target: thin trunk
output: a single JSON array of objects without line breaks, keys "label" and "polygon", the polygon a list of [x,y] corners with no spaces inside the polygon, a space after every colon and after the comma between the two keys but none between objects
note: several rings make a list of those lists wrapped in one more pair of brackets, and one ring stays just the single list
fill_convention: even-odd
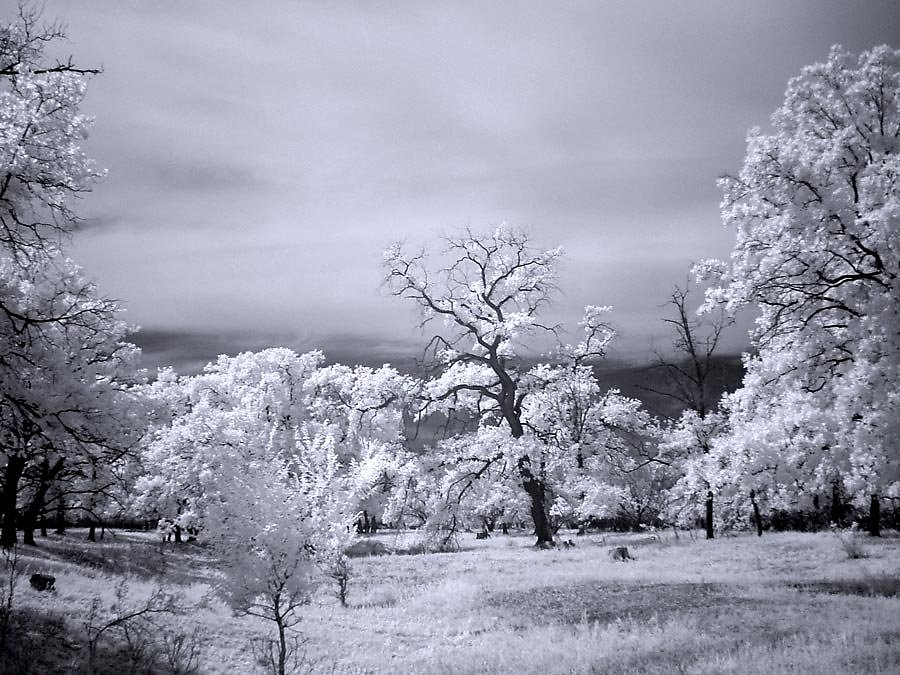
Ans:
[{"label": "thin trunk", "polygon": [[820,515],[820,498],[817,493],[813,498],[813,506],[812,529],[813,533],[818,531]]},{"label": "thin trunk", "polygon": [[89,531],[87,539],[92,542],[96,542],[96,523],[91,519],[89,527]]},{"label": "thin trunk", "polygon": [[278,659],[276,665],[278,675],[285,675],[286,669],[287,651],[286,630],[284,625],[286,613],[282,615],[280,591],[273,596],[273,613],[278,630],[279,644]]},{"label": "thin trunk", "polygon": [[5,549],[10,549],[17,543],[16,529],[17,525],[17,497],[19,482],[26,463],[24,456],[11,455],[8,459],[4,475],[2,498],[2,504],[0,504],[0,513],[2,513],[2,529],[0,529],[0,545]]},{"label": "thin trunk", "polygon": [[761,537],[763,534],[763,530],[759,507],[757,502],[755,498],[755,491],[751,489],[750,494],[750,500],[752,505],[753,511],[753,516],[757,531],[758,536]]},{"label": "thin trunk", "polygon": [[878,495],[872,494],[870,502],[870,507],[868,523],[868,530],[870,535],[872,536],[881,537],[880,521],[881,519],[880,508],[880,503]]},{"label": "thin trunk", "polygon": [[713,495],[712,491],[708,491],[705,504],[705,517],[706,539],[714,539],[713,516]]}]

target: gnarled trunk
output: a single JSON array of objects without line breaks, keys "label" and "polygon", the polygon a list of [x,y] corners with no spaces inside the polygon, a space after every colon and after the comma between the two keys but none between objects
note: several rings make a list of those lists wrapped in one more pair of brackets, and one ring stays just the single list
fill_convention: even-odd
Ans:
[{"label": "gnarled trunk", "polygon": [[[554,544],[553,533],[547,512],[545,491],[543,482],[532,473],[530,458],[524,455],[518,462],[518,467],[523,486],[530,499],[530,513],[535,527],[536,545],[542,547],[548,547]],[[504,417],[509,426],[511,434],[516,440],[524,435],[524,429],[516,403],[516,389],[514,383],[507,373],[499,366],[494,368],[503,384],[503,394],[500,401]]]},{"label": "gnarled trunk", "polygon": [[526,459],[522,459],[519,467],[524,489],[531,499],[530,513],[535,527],[535,534],[537,538],[536,545],[543,547],[553,545],[553,532],[547,514],[545,492],[543,484],[533,476]]}]

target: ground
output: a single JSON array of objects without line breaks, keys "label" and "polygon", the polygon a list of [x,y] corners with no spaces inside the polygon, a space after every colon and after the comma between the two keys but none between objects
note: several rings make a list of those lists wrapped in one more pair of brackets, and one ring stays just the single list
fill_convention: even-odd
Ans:
[{"label": "ground", "polygon": [[[341,607],[326,584],[302,612],[302,661],[296,672],[353,673],[672,673],[895,673],[900,672],[900,536],[892,532],[879,539],[859,535],[855,544],[864,557],[850,558],[843,542],[834,533],[742,535],[708,541],[690,533],[571,536],[575,547],[544,551],[532,548],[532,537],[521,534],[476,541],[474,534],[462,535],[460,552],[416,555],[389,554],[354,557],[348,607]],[[235,616],[215,593],[216,564],[201,545],[160,544],[153,533],[118,531],[91,545],[78,530],[38,541],[39,547],[19,547],[19,569],[25,571],[14,597],[13,635],[20,653],[7,650],[5,672],[88,672],[88,634],[120,611],[140,607],[157,587],[173,593],[186,614],[158,616],[169,636],[185,635],[200,648],[197,673],[264,673],[250,646],[270,633],[263,620]],[[126,672],[137,647],[124,645],[121,631],[111,630],[96,642],[95,672]],[[408,549],[411,536],[384,532],[360,545],[362,552]],[[45,572],[58,578],[54,592],[38,593],[26,581],[32,572]],[[636,561],[615,563],[608,555],[609,547],[626,544]],[[153,672],[172,672],[158,657]]]}]

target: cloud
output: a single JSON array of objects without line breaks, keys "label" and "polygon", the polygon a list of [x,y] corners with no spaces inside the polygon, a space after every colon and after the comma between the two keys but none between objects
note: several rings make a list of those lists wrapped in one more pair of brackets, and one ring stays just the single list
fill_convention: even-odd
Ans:
[{"label": "cloud", "polygon": [[806,64],[823,59],[834,41],[859,51],[881,41],[900,44],[894,2],[874,1],[855,7],[820,2],[678,3],[575,2],[552,8],[543,2],[326,3],[273,0],[261,10],[233,0],[103,2],[88,0],[74,4],[51,0],[45,14],[65,17],[77,60],[105,69],[91,84],[84,108],[98,119],[86,148],[110,174],[78,207],[88,220],[75,239],[75,256],[111,295],[126,299],[131,319],[154,330],[278,334],[416,342],[411,309],[378,293],[380,249],[399,237],[428,244],[436,233],[467,224],[480,230],[508,221],[530,226],[539,245],[567,247],[564,290],[556,309],[561,320],[576,322],[583,303],[610,303],[632,347],[660,335],[659,309],[694,259],[727,256],[733,237],[719,224],[716,176],[739,170],[747,128],[764,124],[781,99],[787,80]]}]

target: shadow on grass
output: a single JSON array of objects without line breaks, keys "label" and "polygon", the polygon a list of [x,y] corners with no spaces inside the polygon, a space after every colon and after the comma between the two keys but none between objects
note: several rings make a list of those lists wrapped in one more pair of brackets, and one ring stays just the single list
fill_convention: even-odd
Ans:
[{"label": "shadow on grass", "polygon": [[859,579],[808,582],[792,584],[792,587],[803,592],[818,593],[833,595],[852,595],[870,597],[900,597],[900,577],[879,576]]},{"label": "shadow on grass", "polygon": [[119,532],[114,535],[110,533],[102,540],[95,542],[88,541],[77,533],[63,537],[53,536],[38,539],[38,546],[22,547],[22,552],[33,561],[30,566],[41,562],[70,564],[103,573],[132,576],[147,580],[165,578],[167,583],[188,584],[197,583],[208,583],[216,581],[209,568],[215,567],[215,559],[205,548],[195,543],[161,544],[155,538],[129,532]]},{"label": "shadow on grass", "polygon": [[552,622],[571,624],[586,622],[612,623],[621,620],[647,621],[652,618],[662,620],[674,614],[699,610],[705,611],[742,606],[763,606],[765,601],[732,595],[726,586],[711,583],[645,584],[628,583],[604,586],[596,584],[575,584],[563,587],[547,587],[518,592],[491,593],[486,598],[487,604],[507,612],[515,625],[533,625],[536,619],[543,623]]}]

